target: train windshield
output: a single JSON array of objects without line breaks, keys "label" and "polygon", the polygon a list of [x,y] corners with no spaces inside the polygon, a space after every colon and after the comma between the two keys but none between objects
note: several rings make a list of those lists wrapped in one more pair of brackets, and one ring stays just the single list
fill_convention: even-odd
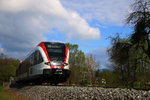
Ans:
[{"label": "train windshield", "polygon": [[61,43],[45,43],[46,48],[48,53],[51,60],[51,61],[54,60],[63,60],[65,53],[65,45]]}]

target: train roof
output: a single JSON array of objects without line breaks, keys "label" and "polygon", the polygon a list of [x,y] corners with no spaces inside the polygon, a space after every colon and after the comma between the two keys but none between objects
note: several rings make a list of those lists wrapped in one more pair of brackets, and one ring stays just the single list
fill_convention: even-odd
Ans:
[{"label": "train roof", "polygon": [[38,46],[42,43],[45,43],[43,44],[47,43],[56,44],[54,43],[66,44],[64,42],[58,41],[50,41],[52,42],[48,41],[43,41],[41,42],[33,49],[25,56],[25,58],[20,61],[20,63],[24,61],[31,53],[32,55],[32,51],[33,53],[37,47]]},{"label": "train roof", "polygon": [[44,42],[40,42],[38,45],[42,44],[40,43],[45,43],[43,44],[47,43],[56,44],[54,43],[66,44],[64,42],[58,41],[54,41],[50,42],[46,41]]}]

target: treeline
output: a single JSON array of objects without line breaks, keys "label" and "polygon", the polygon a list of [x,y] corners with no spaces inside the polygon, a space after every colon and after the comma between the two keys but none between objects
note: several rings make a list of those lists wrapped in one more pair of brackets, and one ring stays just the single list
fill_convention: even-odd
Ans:
[{"label": "treeline", "polygon": [[95,75],[96,70],[98,69],[98,65],[95,60],[93,56],[92,55],[86,56],[83,51],[79,50],[78,49],[78,45],[74,44],[70,44],[68,43],[66,44],[69,49],[70,53],[69,58],[69,63],[71,71],[71,75],[67,83],[71,84],[80,85],[90,85],[95,84],[96,80]]},{"label": "treeline", "polygon": [[95,57],[91,54],[87,55],[86,56],[84,52],[78,49],[78,45],[76,44],[72,44],[68,43],[66,44],[70,51],[69,64],[71,71],[71,75],[67,82],[66,83],[71,85],[88,86],[94,86],[111,87],[115,87],[120,86],[119,81],[121,80],[119,80],[117,72],[112,70],[100,70],[101,65],[100,64],[96,62]]},{"label": "treeline", "polygon": [[[113,70],[99,70],[100,66],[96,61],[93,55],[88,55],[88,56],[82,51],[78,49],[78,45],[76,44],[72,44],[68,43],[66,44],[68,47],[70,51],[70,57],[69,62],[71,73],[71,75],[66,84],[84,86],[93,86],[112,87],[125,87],[132,88],[130,87],[137,88],[149,88],[150,90],[150,85],[148,85],[148,82],[150,82],[150,66],[148,62],[147,61],[148,59],[146,55],[146,54],[141,53],[145,56],[138,55],[140,54],[135,54],[136,52],[135,53],[136,50],[132,48],[130,52],[132,54],[128,54],[126,49],[128,49],[122,43],[126,42],[124,39],[117,37],[113,39],[113,43],[112,46],[108,51],[110,55],[110,58],[112,62],[111,66],[113,67]],[[15,77],[16,68],[18,67],[19,63],[19,61],[14,59],[8,58],[4,56],[0,58],[0,85],[4,82],[9,82],[10,78],[11,77]],[[139,60],[135,59],[137,56],[141,58]]]},{"label": "treeline", "polygon": [[15,77],[16,69],[17,68],[19,64],[19,60],[13,59],[11,58],[7,58],[6,55],[5,56],[2,52],[0,55],[0,85],[2,85],[4,81],[5,82],[9,82],[10,81],[10,77]]},{"label": "treeline", "polygon": [[[125,42],[129,43],[130,42],[125,39],[123,39],[117,36],[118,37],[116,37],[112,39],[112,47],[108,49],[108,54],[109,52],[111,62],[112,62],[110,66],[114,69],[112,70],[100,70],[99,68],[101,67],[96,61],[94,57],[95,56],[89,55],[90,56],[85,55],[83,51],[79,50],[78,49],[78,45],[68,43],[67,46],[69,47],[70,53],[70,60],[69,60],[71,72],[72,72],[70,77],[68,81],[66,82],[67,84],[83,86],[93,86],[112,87],[132,88],[135,88],[150,89],[150,64],[146,61],[149,60],[148,56],[144,53],[140,53],[144,56],[142,56],[138,53],[137,49],[134,49],[134,45],[129,51],[126,50],[130,49],[123,43]],[[136,58],[137,56],[138,58],[138,59]]]},{"label": "treeline", "polygon": [[134,4],[132,5],[133,11],[133,12],[129,14],[126,21],[128,25],[133,25],[133,33],[127,38],[120,38],[120,36],[118,34],[116,37],[112,38],[112,47],[108,49],[108,52],[110,56],[110,59],[112,63],[111,65],[118,76],[119,84],[125,87],[142,88],[149,88],[150,90],[150,0],[135,0]]}]

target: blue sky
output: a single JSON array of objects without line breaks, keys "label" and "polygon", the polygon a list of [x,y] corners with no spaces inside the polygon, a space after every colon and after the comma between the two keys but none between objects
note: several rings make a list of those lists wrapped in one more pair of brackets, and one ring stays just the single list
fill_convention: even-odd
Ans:
[{"label": "blue sky", "polygon": [[[132,27],[130,26],[112,26],[106,25],[108,26],[98,27],[101,31],[101,38],[96,40],[82,41],[70,40],[68,41],[63,33],[59,34],[59,32],[56,34],[50,34],[46,35],[49,39],[50,40],[56,40],[60,41],[69,42],[73,44],[78,44],[79,46],[79,50],[81,50],[85,52],[87,54],[92,54],[101,65],[103,69],[104,68],[107,67],[109,63],[110,63],[108,54],[107,53],[107,49],[111,47],[111,39],[108,37],[115,37],[117,33],[122,37],[129,37],[132,32]],[[93,21],[89,23],[92,27],[97,27],[97,22],[95,25],[95,20],[93,23]]]},{"label": "blue sky", "polygon": [[[111,39],[108,37],[115,37],[117,32],[118,33],[119,33],[121,37],[129,37],[132,32],[132,27],[126,26],[108,26],[104,27],[98,27],[101,31],[101,35],[100,39],[85,41],[80,41],[69,39],[71,40],[66,40],[66,36],[62,33],[56,30],[54,31],[57,33],[53,34],[46,34],[46,38],[47,36],[49,40],[54,40],[55,42],[55,40],[67,42],[70,42],[74,44],[79,44],[79,46],[80,44],[79,49],[85,51],[83,52],[87,52],[95,49],[102,48],[107,48],[111,46]],[[93,25],[95,24],[94,23],[96,22],[92,22],[88,24],[93,24],[90,26],[97,27]]]},{"label": "blue sky", "polygon": [[39,42],[44,41],[57,41],[68,42],[79,45],[79,49],[83,51],[87,54],[90,53],[94,55],[97,61],[101,63],[104,67],[108,62],[109,64],[108,57],[106,51],[111,45],[109,37],[113,37],[117,32],[123,37],[128,37],[132,31],[132,27],[125,24],[125,20],[127,16],[131,11],[130,6],[134,0],[8,0],[0,0],[0,52],[2,52],[13,58],[21,59],[25,57],[25,55],[33,49]]}]

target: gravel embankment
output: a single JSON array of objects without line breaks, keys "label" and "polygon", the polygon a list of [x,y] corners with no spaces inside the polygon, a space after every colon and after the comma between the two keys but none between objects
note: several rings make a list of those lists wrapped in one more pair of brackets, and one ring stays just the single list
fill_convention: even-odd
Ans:
[{"label": "gravel embankment", "polygon": [[122,89],[118,88],[112,89],[114,88],[108,88],[92,87],[78,87],[56,86],[28,86],[18,89],[14,89],[16,93],[17,93],[30,98],[33,100],[150,100],[150,91],[145,91],[130,89]]}]

